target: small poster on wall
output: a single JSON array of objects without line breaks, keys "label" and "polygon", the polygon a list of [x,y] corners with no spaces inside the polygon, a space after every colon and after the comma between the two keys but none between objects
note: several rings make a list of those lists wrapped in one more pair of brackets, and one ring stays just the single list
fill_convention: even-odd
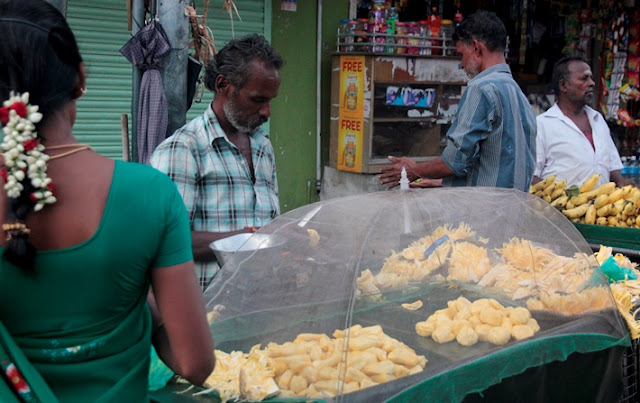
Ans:
[{"label": "small poster on wall", "polygon": [[281,0],[281,10],[286,11],[296,12],[297,10],[297,0]]},{"label": "small poster on wall", "polygon": [[341,170],[355,172],[362,172],[362,168],[363,128],[363,120],[360,118],[341,118],[339,120],[338,156],[338,169]]},{"label": "small poster on wall", "polygon": [[364,125],[364,115],[365,105],[364,101],[365,71],[365,56],[344,55],[340,57],[339,110],[338,159],[337,169],[352,172],[362,172],[363,141]]}]

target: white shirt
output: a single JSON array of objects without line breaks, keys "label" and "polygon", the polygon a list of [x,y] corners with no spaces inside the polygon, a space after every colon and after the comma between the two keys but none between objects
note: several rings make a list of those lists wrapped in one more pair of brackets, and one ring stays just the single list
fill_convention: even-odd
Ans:
[{"label": "white shirt", "polygon": [[600,173],[600,180],[596,186],[610,181],[610,172],[623,167],[618,151],[611,137],[609,127],[601,114],[588,106],[584,106],[592,131],[595,151],[582,131],[576,126],[574,122],[563,113],[556,103],[546,112],[537,117],[537,155],[534,175],[543,178],[552,175],[556,175],[556,180],[567,180],[567,186],[580,185],[594,173]]}]

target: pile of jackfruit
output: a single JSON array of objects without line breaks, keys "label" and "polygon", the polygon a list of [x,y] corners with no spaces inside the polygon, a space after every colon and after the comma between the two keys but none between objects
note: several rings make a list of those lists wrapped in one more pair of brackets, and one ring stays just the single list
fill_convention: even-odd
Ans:
[{"label": "pile of jackfruit", "polygon": [[557,180],[555,175],[548,176],[536,184],[530,187],[530,193],[543,199],[557,209],[574,222],[581,223],[617,227],[640,228],[640,189],[631,185],[617,187],[614,181],[595,187],[600,178],[600,174],[594,174],[579,187],[575,186],[566,189],[566,180]]},{"label": "pile of jackfruit", "polygon": [[271,342],[264,347],[256,344],[249,353],[237,351],[227,353],[216,349],[217,365],[204,384],[208,389],[197,393],[204,394],[216,391],[223,403],[232,400],[259,401],[275,396],[282,398],[300,397],[315,398],[332,398],[339,394],[345,394],[421,372],[429,361],[404,343],[385,334],[380,325],[368,326],[355,325],[345,330],[335,330],[332,337],[322,333],[301,333],[292,341],[279,344]]},{"label": "pile of jackfruit", "polygon": [[457,300],[448,301],[447,307],[436,311],[423,322],[418,322],[415,326],[417,334],[424,337],[430,337],[436,342],[441,344],[456,340],[461,346],[471,346],[480,341],[485,341],[497,345],[504,345],[512,339],[519,340],[531,337],[541,328],[526,307],[505,307],[493,298],[481,298],[472,302],[461,296]]}]

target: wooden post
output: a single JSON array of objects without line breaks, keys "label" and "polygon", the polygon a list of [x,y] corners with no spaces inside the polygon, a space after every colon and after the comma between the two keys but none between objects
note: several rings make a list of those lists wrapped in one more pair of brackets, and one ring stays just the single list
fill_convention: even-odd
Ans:
[{"label": "wooden post", "polygon": [[128,117],[128,114],[122,112],[121,117],[121,121],[122,143],[122,157],[124,161],[130,161],[129,142]]}]

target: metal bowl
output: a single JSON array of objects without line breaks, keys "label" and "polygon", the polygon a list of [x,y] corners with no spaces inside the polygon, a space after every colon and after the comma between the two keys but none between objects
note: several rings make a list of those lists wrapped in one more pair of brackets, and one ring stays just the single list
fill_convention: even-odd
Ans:
[{"label": "metal bowl", "polygon": [[285,238],[274,234],[258,234],[242,233],[212,242],[210,246],[214,253],[221,267],[234,256],[240,254],[243,256],[248,256],[257,250],[268,249],[282,245],[286,240]]}]

